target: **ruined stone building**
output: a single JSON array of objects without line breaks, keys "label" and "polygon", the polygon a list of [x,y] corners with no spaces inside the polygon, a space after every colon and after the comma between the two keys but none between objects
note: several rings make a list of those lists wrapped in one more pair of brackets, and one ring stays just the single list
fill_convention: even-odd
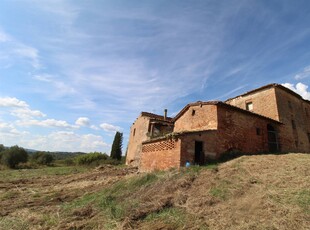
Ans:
[{"label": "ruined stone building", "polygon": [[173,118],[167,117],[167,110],[164,116],[142,112],[131,127],[126,163],[138,166],[143,171],[161,170],[171,168],[178,168],[185,165],[186,161],[196,164],[204,164],[206,159],[216,159],[223,155],[233,151],[237,151],[245,154],[250,153],[277,152],[310,152],[310,101],[304,99],[299,95],[284,86],[277,84],[269,84],[236,97],[229,99],[224,102],[219,101],[195,102],[187,105]]}]

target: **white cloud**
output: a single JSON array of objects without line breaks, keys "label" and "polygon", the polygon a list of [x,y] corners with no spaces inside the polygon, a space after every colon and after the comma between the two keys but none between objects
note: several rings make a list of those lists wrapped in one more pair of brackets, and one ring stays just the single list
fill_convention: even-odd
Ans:
[{"label": "white cloud", "polygon": [[109,132],[113,132],[120,131],[121,129],[120,127],[105,123],[101,123],[103,124],[100,124],[100,127],[105,131]]},{"label": "white cloud", "polygon": [[83,126],[89,126],[90,125],[90,121],[89,118],[85,117],[81,117],[77,119],[75,123],[76,125]]},{"label": "white cloud", "polygon": [[[28,132],[18,131],[20,130],[18,130],[11,124],[0,122],[0,131],[1,137],[0,139],[1,141],[1,138],[8,137],[16,137],[24,134]],[[0,143],[4,143],[2,142],[0,141],[1,142]]]},{"label": "white cloud", "polygon": [[110,146],[104,141],[102,137],[98,135],[88,134],[80,135],[73,132],[63,131],[59,131],[57,132],[53,132],[47,135],[37,136],[32,137],[28,140],[24,140],[24,144],[23,145],[29,148],[41,150],[45,150],[47,149],[51,151],[66,151],[73,152],[77,151],[86,152],[91,152],[95,151],[106,152],[108,153]]},{"label": "white cloud", "polygon": [[281,84],[284,86],[290,89],[300,95],[305,99],[310,100],[310,93],[308,90],[307,92],[308,86],[300,82],[296,84],[296,88],[294,85],[295,84],[287,83]]},{"label": "white cloud", "polygon": [[16,121],[17,125],[22,126],[28,127],[29,126],[35,126],[46,127],[63,128],[77,128],[77,126],[71,125],[66,122],[67,121],[51,119],[47,119],[45,120],[28,120]]},{"label": "white cloud", "polygon": [[0,107],[21,107],[26,108],[24,107],[29,107],[29,105],[24,101],[18,100],[17,98],[13,97],[1,97],[0,100]]},{"label": "white cloud", "polygon": [[304,68],[302,72],[296,74],[294,78],[297,80],[299,80],[310,77],[310,66],[308,66]]},{"label": "white cloud", "polygon": [[18,109],[15,109],[10,113],[14,116],[18,117],[22,119],[29,119],[35,117],[46,117],[46,114],[45,114],[38,110],[32,110],[28,108],[22,108]]}]

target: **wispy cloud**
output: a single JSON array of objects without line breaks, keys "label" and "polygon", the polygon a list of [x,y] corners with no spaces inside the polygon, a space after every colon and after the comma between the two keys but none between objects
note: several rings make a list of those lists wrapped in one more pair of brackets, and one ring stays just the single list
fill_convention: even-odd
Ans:
[{"label": "wispy cloud", "polygon": [[46,94],[50,97],[55,97],[57,98],[69,95],[76,94],[76,90],[68,83],[68,84],[62,81],[58,80],[58,77],[56,76],[44,73],[39,75],[34,75],[33,78],[34,79],[41,82],[45,83],[47,85],[44,87],[53,87],[54,89],[53,88],[54,93],[52,94],[49,93],[51,92],[44,90],[42,90],[42,93]]},{"label": "wispy cloud", "polygon": [[297,80],[302,80],[302,79],[310,77],[310,66],[308,66],[304,68],[301,72],[298,73],[293,77]]},{"label": "wispy cloud", "polygon": [[15,64],[19,59],[30,63],[31,66],[35,69],[39,69],[41,68],[41,64],[40,60],[39,51],[35,48],[22,42],[6,33],[0,30],[0,46],[1,50],[0,54],[5,54],[7,60],[12,63]]}]

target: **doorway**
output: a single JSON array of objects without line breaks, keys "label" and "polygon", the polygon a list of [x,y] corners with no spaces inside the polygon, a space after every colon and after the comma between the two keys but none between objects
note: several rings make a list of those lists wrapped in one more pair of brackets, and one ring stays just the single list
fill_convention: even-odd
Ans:
[{"label": "doorway", "polygon": [[274,152],[278,152],[279,150],[279,146],[278,142],[277,133],[274,127],[270,124],[267,125],[268,138],[268,142],[269,152],[274,153]]},{"label": "doorway", "polygon": [[203,165],[204,163],[204,159],[203,146],[203,142],[201,141],[195,141],[195,156],[194,163],[198,165]]}]

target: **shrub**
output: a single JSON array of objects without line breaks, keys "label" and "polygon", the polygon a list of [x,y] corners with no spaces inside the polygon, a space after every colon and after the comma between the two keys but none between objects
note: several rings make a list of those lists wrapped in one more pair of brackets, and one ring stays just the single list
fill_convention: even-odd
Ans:
[{"label": "shrub", "polygon": [[28,158],[28,154],[27,153],[24,149],[17,146],[14,146],[2,152],[1,162],[5,165],[11,168],[15,168],[19,163],[23,163],[27,162]]},{"label": "shrub", "polygon": [[93,152],[95,153],[90,153],[83,155],[77,157],[76,160],[77,164],[82,165],[88,165],[93,164],[97,162],[99,163],[100,161],[108,159],[108,155],[97,152]]},{"label": "shrub", "polygon": [[31,158],[33,162],[34,162],[41,165],[50,165],[54,160],[53,156],[51,154],[43,152],[35,152],[32,156]]}]

